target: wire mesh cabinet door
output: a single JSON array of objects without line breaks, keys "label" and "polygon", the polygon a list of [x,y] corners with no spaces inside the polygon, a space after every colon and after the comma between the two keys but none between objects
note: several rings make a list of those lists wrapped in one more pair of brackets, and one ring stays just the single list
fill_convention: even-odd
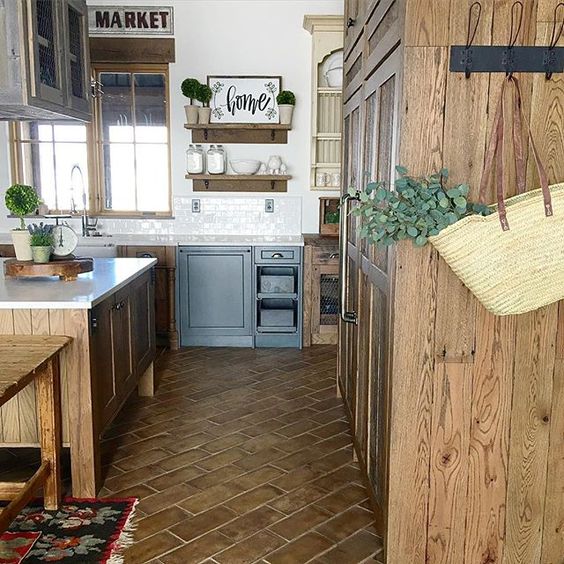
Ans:
[{"label": "wire mesh cabinet door", "polygon": [[29,95],[33,99],[63,106],[65,102],[65,74],[63,58],[63,42],[61,21],[63,4],[61,0],[27,0],[28,37],[35,39],[30,42],[30,51],[29,56],[30,72]]},{"label": "wire mesh cabinet door", "polygon": [[75,110],[86,114],[90,114],[90,63],[88,37],[87,7],[84,0],[63,0],[63,31],[65,35],[64,42],[64,60],[66,76],[66,89],[67,105]]},{"label": "wire mesh cabinet door", "polygon": [[313,269],[312,278],[312,311],[311,334],[312,344],[336,344],[338,339],[339,299],[339,267],[337,263],[336,265],[315,265]]}]

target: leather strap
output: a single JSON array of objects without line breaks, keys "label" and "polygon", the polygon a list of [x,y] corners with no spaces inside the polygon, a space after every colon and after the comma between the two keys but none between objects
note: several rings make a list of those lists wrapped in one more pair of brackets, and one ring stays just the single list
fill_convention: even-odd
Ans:
[{"label": "leather strap", "polygon": [[486,153],[480,188],[479,198],[481,202],[487,203],[487,190],[492,174],[494,161],[496,165],[496,182],[497,202],[500,221],[503,231],[509,230],[504,194],[503,154],[504,136],[504,101],[506,85],[510,83],[514,90],[513,101],[513,125],[512,132],[516,169],[517,192],[520,194],[526,191],[526,163],[524,155],[523,134],[523,122],[525,123],[540,181],[543,194],[545,214],[548,217],[553,215],[551,198],[546,171],[540,159],[538,151],[534,142],[530,125],[523,112],[521,91],[518,79],[510,75],[503,83],[491,133]]},{"label": "leather strap", "polygon": [[523,114],[521,99],[522,100],[520,85],[517,79],[513,77],[518,104],[519,111],[522,115],[527,128],[527,132],[538,173],[543,195],[545,214],[546,217],[553,216],[553,210],[550,190],[549,187],[548,176],[539,154],[534,140],[529,122]]}]

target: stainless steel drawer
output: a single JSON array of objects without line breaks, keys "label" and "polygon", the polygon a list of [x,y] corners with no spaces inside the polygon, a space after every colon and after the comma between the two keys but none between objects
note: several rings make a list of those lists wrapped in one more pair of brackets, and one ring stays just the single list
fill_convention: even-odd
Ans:
[{"label": "stainless steel drawer", "polygon": [[255,263],[260,264],[275,264],[279,263],[290,264],[299,264],[301,261],[301,247],[288,247],[284,248],[268,247],[255,247]]}]

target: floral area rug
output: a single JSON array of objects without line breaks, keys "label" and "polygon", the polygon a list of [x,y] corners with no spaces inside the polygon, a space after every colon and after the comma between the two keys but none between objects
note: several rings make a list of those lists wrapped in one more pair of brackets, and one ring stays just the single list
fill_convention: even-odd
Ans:
[{"label": "floral area rug", "polygon": [[131,522],[137,502],[137,498],[113,499],[82,499],[66,498],[58,511],[46,511],[39,500],[27,506],[12,523],[8,532],[0,535],[0,564],[24,564],[54,562],[64,564],[121,564],[123,560],[123,550],[133,543],[133,527]]}]

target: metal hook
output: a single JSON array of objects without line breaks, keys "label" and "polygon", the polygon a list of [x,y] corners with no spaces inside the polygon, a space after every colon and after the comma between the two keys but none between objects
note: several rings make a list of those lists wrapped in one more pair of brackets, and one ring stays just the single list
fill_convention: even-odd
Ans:
[{"label": "metal hook", "polygon": [[[552,52],[556,46],[564,30],[564,14],[557,34],[557,27],[558,15],[558,11],[560,7],[564,7],[564,2],[560,2],[555,8],[554,13],[554,19],[550,42],[547,55],[550,59]],[[546,79],[549,80],[551,79],[553,73],[547,70],[546,75]]]},{"label": "metal hook", "polygon": [[[469,8],[468,19],[468,24],[466,46],[466,62],[465,75],[466,79],[470,78],[471,72],[471,58],[469,52],[468,52],[474,41],[478,28],[481,16],[482,9],[482,5],[479,1],[475,1]],[[472,30],[472,26],[473,12],[477,11],[476,12],[474,28]]]},{"label": "metal hook", "polygon": [[[520,0],[518,0],[513,3],[511,10],[511,25],[509,39],[505,58],[506,76],[510,78],[513,74],[513,55],[512,50],[518,39],[522,26],[524,9],[523,4]],[[517,21],[517,29],[515,29],[516,25],[516,19]]]}]

